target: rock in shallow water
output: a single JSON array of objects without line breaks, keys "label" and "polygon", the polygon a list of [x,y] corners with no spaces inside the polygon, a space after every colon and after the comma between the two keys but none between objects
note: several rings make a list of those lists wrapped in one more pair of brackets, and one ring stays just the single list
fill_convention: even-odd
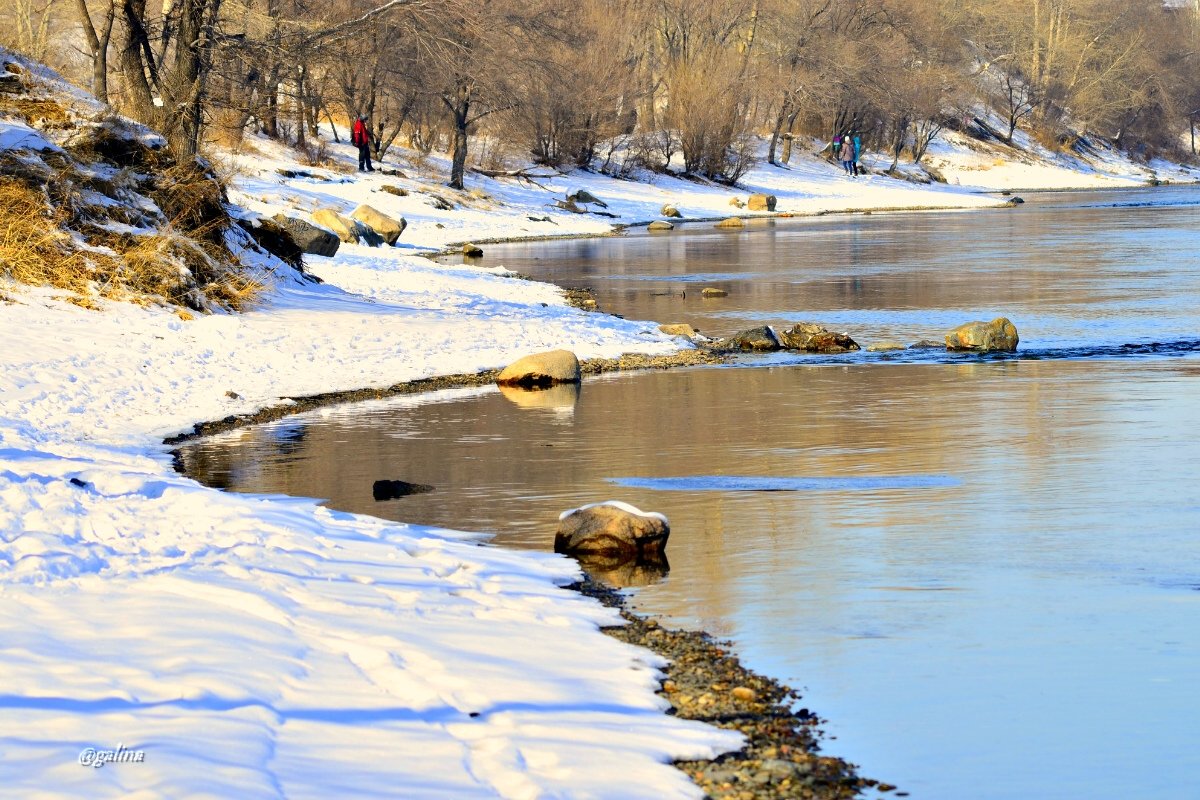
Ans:
[{"label": "rock in shallow water", "polygon": [[781,341],[775,330],[768,325],[742,331],[727,339],[721,341],[717,349],[750,352],[769,352],[781,349]]},{"label": "rock in shallow water", "polygon": [[435,491],[435,487],[428,485],[411,483],[400,480],[385,480],[374,481],[372,492],[374,499],[379,502],[395,499],[410,495]]},{"label": "rock in shallow water", "polygon": [[605,503],[591,505],[565,512],[560,518],[554,545],[555,552],[580,556],[625,559],[652,558],[663,553],[669,533],[669,526],[664,515],[644,512],[628,504],[610,501]]},{"label": "rock in shallow water", "polygon": [[979,352],[1015,352],[1019,343],[1019,337],[1015,325],[1005,317],[999,317],[990,322],[975,321],[964,324],[946,334],[945,339],[946,348],[952,350],[965,350]]},{"label": "rock in shallow water", "polygon": [[578,359],[574,353],[564,350],[554,350],[524,357],[505,368],[497,378],[497,383],[501,385],[520,386],[524,388],[547,387],[561,383],[577,383],[582,378]]},{"label": "rock in shallow water", "polygon": [[784,348],[806,352],[829,353],[838,353],[859,350],[859,346],[849,335],[830,331],[819,324],[802,322],[785,331],[780,332],[779,339]]}]

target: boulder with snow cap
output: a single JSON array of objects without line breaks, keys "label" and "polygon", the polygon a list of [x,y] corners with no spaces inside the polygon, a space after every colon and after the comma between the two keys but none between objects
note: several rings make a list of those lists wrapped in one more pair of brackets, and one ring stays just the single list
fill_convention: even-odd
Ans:
[{"label": "boulder with snow cap", "polygon": [[497,378],[497,384],[527,388],[544,388],[561,383],[578,383],[581,379],[581,372],[578,359],[574,353],[566,350],[554,350],[524,357],[506,367]]},{"label": "boulder with snow cap", "polygon": [[377,234],[389,245],[394,245],[398,240],[409,223],[402,217],[397,219],[383,213],[369,205],[364,204],[357,207],[351,214],[351,218],[364,224]]},{"label": "boulder with snow cap", "polygon": [[631,559],[649,557],[663,552],[669,535],[669,526],[665,515],[644,512],[631,505],[617,501],[609,501],[567,511],[560,515],[554,546],[555,552],[584,556],[600,556]]}]

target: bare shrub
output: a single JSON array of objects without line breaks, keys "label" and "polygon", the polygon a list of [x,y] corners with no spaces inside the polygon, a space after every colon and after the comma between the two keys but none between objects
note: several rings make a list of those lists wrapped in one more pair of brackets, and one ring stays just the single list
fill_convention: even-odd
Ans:
[{"label": "bare shrub", "polygon": [[313,167],[326,166],[331,160],[327,144],[323,139],[313,138],[297,144],[296,148],[300,155],[301,162],[307,166]]},{"label": "bare shrub", "polygon": [[730,183],[734,182],[753,165],[752,151],[747,141],[749,133],[746,110],[750,91],[725,53],[715,52],[693,60],[676,64],[669,74],[670,100],[667,112],[668,127],[678,131],[679,148],[683,156],[685,172]]}]

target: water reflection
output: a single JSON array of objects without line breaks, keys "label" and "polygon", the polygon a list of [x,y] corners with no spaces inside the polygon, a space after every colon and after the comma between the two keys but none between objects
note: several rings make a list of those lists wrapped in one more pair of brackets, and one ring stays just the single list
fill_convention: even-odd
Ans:
[{"label": "water reflection", "polygon": [[[595,569],[605,581],[639,588],[633,600],[640,608],[732,637],[751,664],[807,688],[806,704],[819,710],[839,738],[833,749],[924,798],[1173,797],[1190,781],[1200,697],[1189,688],[1199,671],[1200,499],[1200,372],[1193,359],[1056,360],[705,369],[588,379],[567,419],[548,409],[529,409],[487,389],[425,400],[328,410],[287,423],[305,435],[278,437],[278,423],[186,447],[181,457],[193,476],[238,490],[328,497],[333,506],[420,523],[494,531],[500,544],[550,550],[558,514],[565,509],[613,497],[669,516],[671,571]],[[694,474],[774,481],[818,477],[805,491],[765,492],[693,485],[662,492],[657,481],[617,487],[609,479],[632,475],[665,479]],[[381,476],[434,485],[438,491],[375,504],[370,487]]]}]

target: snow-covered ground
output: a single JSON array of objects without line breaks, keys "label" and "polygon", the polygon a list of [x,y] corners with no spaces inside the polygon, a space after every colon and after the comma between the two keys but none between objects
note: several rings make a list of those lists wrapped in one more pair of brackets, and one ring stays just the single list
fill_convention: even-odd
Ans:
[{"label": "snow-covered ground", "polygon": [[[102,302],[100,312],[83,310],[42,289],[0,286],[0,433],[0,794],[12,796],[161,797],[687,797],[699,793],[668,761],[709,756],[738,745],[734,735],[661,714],[654,656],[601,635],[597,627],[617,621],[611,612],[558,587],[577,576],[575,564],[561,557],[478,547],[478,535],[402,525],[323,509],[314,500],[222,494],[175,474],[162,439],[201,421],[249,411],[288,397],[496,367],[534,351],[567,347],[582,357],[669,352],[681,346],[645,323],[572,310],[555,287],[505,277],[503,270],[440,266],[415,254],[472,239],[607,232],[614,220],[546,207],[578,188],[603,199],[622,224],[654,219],[668,202],[691,218],[729,216],[729,198],[761,190],[779,197],[777,211],[797,213],[891,207],[981,207],[997,201],[953,186],[922,187],[877,176],[852,180],[824,161],[800,154],[789,169],[759,165],[737,190],[661,176],[638,183],[583,172],[531,182],[470,177],[468,192],[453,192],[432,182],[446,163],[387,160],[408,178],[314,167],[312,177],[284,178],[278,168],[303,169],[277,145],[260,140],[229,162],[238,169],[230,195],[251,214],[307,213],[325,205],[348,211],[364,201],[411,224],[395,249],[344,245],[336,258],[307,261],[325,284],[280,283],[251,312],[182,318],[171,309]],[[936,157],[958,153],[963,186],[1031,185],[1033,166],[983,170],[951,141]],[[13,121],[0,125],[0,150],[29,147],[31,127]],[[81,766],[89,752],[119,749],[142,754],[139,762]],[[350,148],[334,145],[335,156],[352,165]],[[381,191],[384,184],[409,191],[404,198]],[[455,207],[438,211],[434,193]]]}]

